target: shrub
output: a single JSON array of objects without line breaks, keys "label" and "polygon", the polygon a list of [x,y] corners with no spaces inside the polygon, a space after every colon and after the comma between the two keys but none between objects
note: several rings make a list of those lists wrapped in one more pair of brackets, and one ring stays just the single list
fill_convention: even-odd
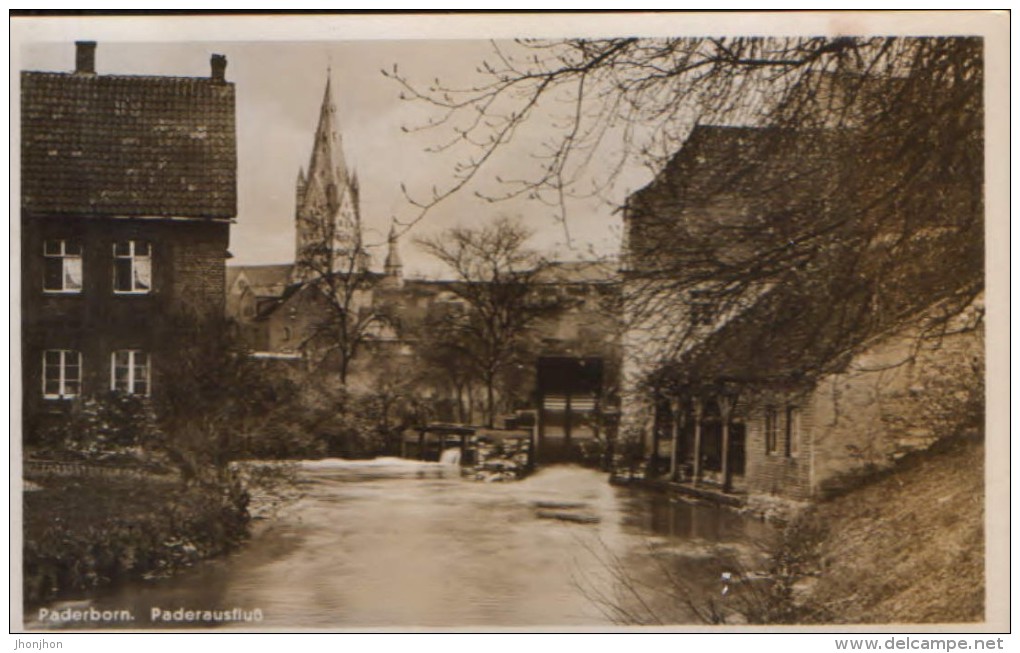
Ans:
[{"label": "shrub", "polygon": [[247,495],[236,480],[227,478],[186,484],[142,479],[118,479],[95,478],[81,479],[54,478],[44,481],[44,489],[25,494],[24,599],[28,606],[63,595],[90,590],[115,581],[154,575],[166,575],[201,559],[221,554],[234,548],[247,535]]},{"label": "shrub", "polygon": [[133,462],[159,465],[166,461],[160,454],[165,444],[165,435],[158,425],[152,408],[147,398],[111,392],[103,395],[84,398],[75,402],[67,418],[50,426],[44,434],[42,453],[49,457],[68,458],[101,462]]}]

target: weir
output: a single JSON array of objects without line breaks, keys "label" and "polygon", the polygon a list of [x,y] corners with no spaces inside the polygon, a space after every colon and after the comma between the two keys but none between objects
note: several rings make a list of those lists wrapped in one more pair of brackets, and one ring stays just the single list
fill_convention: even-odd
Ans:
[{"label": "weir", "polygon": [[451,466],[460,466],[462,454],[460,448],[449,448],[442,451],[439,461],[440,464]]}]

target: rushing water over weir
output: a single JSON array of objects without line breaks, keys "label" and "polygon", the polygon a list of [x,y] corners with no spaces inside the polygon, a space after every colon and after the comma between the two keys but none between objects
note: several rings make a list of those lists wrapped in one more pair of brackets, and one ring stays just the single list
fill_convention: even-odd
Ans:
[{"label": "rushing water over weir", "polygon": [[705,596],[719,596],[721,574],[737,561],[754,565],[755,544],[768,534],[767,527],[716,507],[675,502],[654,494],[608,485],[605,474],[572,466],[546,467],[520,483],[482,483],[461,479],[457,466],[392,459],[359,462],[330,460],[301,463],[300,477],[304,496],[257,530],[250,542],[232,556],[200,564],[176,577],[128,584],[94,598],[87,604],[103,610],[133,609],[136,628],[203,625],[150,623],[152,609],[259,610],[263,621],[233,625],[244,629],[384,629],[575,626],[612,626],[621,619],[613,604],[644,622],[684,623],[696,621],[678,600],[663,595],[664,565]]}]

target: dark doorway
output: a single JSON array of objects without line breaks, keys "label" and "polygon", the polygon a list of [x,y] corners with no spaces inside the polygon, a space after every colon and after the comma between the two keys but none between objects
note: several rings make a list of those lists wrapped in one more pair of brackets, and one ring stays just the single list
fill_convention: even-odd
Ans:
[{"label": "dark doorway", "polygon": [[702,420],[702,438],[701,447],[702,469],[706,471],[718,472],[722,471],[722,421],[721,412],[717,402],[709,399],[705,404]]},{"label": "dark doorway", "polygon": [[598,445],[601,436],[599,432],[603,373],[603,360],[598,358],[555,357],[540,357],[537,362],[538,438],[536,455],[538,462],[581,461],[586,457],[586,451]]},{"label": "dark doorway", "polygon": [[729,459],[729,469],[731,474],[735,476],[743,476],[745,472],[746,454],[746,426],[742,423],[731,423],[730,428]]}]

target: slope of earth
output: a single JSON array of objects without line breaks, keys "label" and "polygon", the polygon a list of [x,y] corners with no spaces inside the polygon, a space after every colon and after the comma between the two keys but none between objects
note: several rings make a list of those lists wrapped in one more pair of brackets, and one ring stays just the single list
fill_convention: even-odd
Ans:
[{"label": "slope of earth", "polygon": [[984,555],[984,442],[963,439],[943,443],[902,460],[895,468],[813,508],[804,518],[815,527],[810,547],[817,575],[802,584],[798,604],[811,614],[807,620],[834,623],[952,623],[981,621],[984,617],[985,576]]}]

